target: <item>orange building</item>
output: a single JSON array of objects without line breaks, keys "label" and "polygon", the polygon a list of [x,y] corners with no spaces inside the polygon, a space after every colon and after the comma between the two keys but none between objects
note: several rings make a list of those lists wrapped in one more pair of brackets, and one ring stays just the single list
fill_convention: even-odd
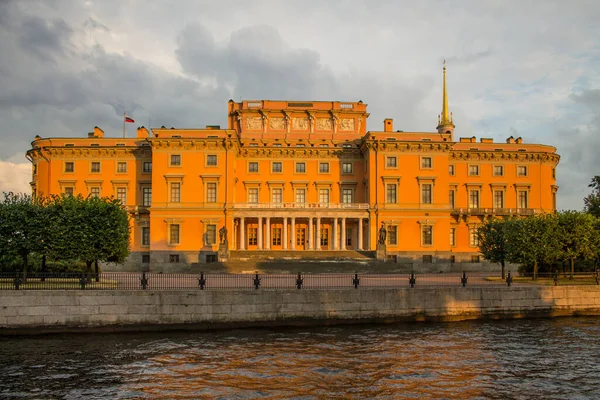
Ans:
[{"label": "orange building", "polygon": [[521,138],[508,138],[505,143],[494,143],[492,139],[456,138],[446,92],[446,71],[444,66],[443,105],[436,132],[394,132],[392,119],[384,120],[383,131],[367,131],[367,105],[361,102],[228,101],[228,129],[212,126],[201,129],[138,128],[136,138],[106,137],[99,127],[85,138],[36,138],[27,154],[33,165],[33,194],[66,193],[117,197],[126,204],[132,215],[132,254],[122,270],[175,270],[198,263],[217,261],[220,228],[225,226],[229,256],[235,258],[250,251],[268,258],[274,254],[309,258],[317,250],[333,252],[366,251],[374,257],[380,228],[385,226],[387,259],[426,263],[479,262],[476,229],[487,217],[546,213],[557,209],[555,169],[560,159],[553,146],[523,143]]}]

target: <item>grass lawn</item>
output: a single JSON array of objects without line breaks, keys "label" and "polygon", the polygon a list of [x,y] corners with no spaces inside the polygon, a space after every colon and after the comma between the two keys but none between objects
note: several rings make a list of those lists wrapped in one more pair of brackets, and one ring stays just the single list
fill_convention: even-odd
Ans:
[{"label": "grass lawn", "polygon": [[[65,289],[81,289],[79,278],[46,278],[44,282],[39,278],[28,278],[26,283],[21,283],[19,290],[36,289],[36,290]],[[100,282],[96,282],[93,278],[86,284],[86,289],[117,289],[117,281],[110,279],[102,279]],[[0,289],[14,289],[14,280],[11,278],[0,279]]]},{"label": "grass lawn", "polygon": [[[572,280],[567,276],[559,275],[559,279],[558,286],[587,285],[597,285],[594,275],[588,275],[574,276]],[[512,284],[525,284],[534,285],[555,286],[554,277],[540,277],[536,280],[534,280],[530,277],[518,276],[513,276]],[[486,280],[491,281],[502,281],[501,277],[487,277]]]}]

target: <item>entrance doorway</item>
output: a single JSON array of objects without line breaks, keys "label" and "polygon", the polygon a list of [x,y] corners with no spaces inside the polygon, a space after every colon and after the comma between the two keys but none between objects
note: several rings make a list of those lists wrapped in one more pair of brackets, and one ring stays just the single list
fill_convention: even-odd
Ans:
[{"label": "entrance doorway", "polygon": [[306,228],[302,227],[296,227],[296,250],[305,250],[306,248]]},{"label": "entrance doorway", "polygon": [[343,249],[352,249],[353,247],[353,228],[346,228],[346,242],[344,245]]}]

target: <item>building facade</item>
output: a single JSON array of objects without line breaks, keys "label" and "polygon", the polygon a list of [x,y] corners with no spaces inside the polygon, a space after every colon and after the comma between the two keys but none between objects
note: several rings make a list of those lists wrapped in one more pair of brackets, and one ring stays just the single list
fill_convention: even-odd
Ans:
[{"label": "building facade", "polygon": [[123,269],[171,270],[199,263],[217,261],[220,228],[226,227],[227,246],[232,256],[246,252],[310,257],[316,251],[375,251],[380,227],[385,226],[387,254],[392,261],[429,262],[479,262],[476,228],[488,217],[526,215],[556,211],[556,167],[560,159],[553,146],[523,143],[522,139],[510,137],[503,143],[472,137],[456,139],[446,93],[446,72],[444,67],[442,112],[435,132],[406,132],[394,130],[392,118],[384,120],[383,130],[367,130],[367,105],[360,102],[228,101],[228,127],[207,126],[203,129],[138,128],[136,138],[106,137],[99,127],[83,138],[36,138],[27,154],[33,166],[32,193],[39,195],[62,193],[117,197],[127,205],[132,217],[132,254]]}]

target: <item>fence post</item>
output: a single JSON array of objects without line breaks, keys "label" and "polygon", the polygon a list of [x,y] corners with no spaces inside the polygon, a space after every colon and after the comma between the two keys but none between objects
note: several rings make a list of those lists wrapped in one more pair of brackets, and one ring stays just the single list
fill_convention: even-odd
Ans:
[{"label": "fence post", "polygon": [[466,273],[467,272],[463,271],[463,274],[461,278],[461,283],[462,287],[466,287],[466,286],[468,279],[466,275]]},{"label": "fence post", "polygon": [[253,280],[254,287],[256,290],[259,289],[261,282],[260,284],[261,279],[259,278],[259,274],[257,273],[256,272],[255,277]]},{"label": "fence post", "polygon": [[511,272],[508,272],[506,280],[507,286],[510,287],[513,279],[511,275]]},{"label": "fence post", "polygon": [[147,289],[148,283],[148,277],[147,279],[146,275],[144,271],[142,274],[142,277],[140,281],[142,289],[145,290]]},{"label": "fence post", "polygon": [[409,278],[409,284],[411,288],[415,288],[414,287],[416,283],[416,280],[414,272],[411,272],[411,274]]},{"label": "fence post", "polygon": [[[557,270],[554,275],[554,285],[557,286],[558,286],[559,282],[559,275]],[[571,279],[573,279],[572,277],[571,275]]]},{"label": "fence post", "polygon": [[22,284],[22,280],[20,277],[20,273],[21,272],[17,271],[13,282],[14,284],[15,290],[19,290],[20,288],[21,282]]},{"label": "fence post", "polygon": [[85,273],[82,273],[79,281],[81,290],[85,290],[86,289],[87,281],[87,277]]},{"label": "fence post", "polygon": [[200,277],[198,281],[199,286],[201,290],[205,290],[206,280],[204,276],[204,272],[201,272]]},{"label": "fence post", "polygon": [[296,285],[297,289],[301,289],[303,284],[303,280],[300,272],[299,271],[297,277],[296,281]]},{"label": "fence post", "polygon": [[600,285],[600,270],[598,269],[596,269],[595,278],[596,284],[599,285]]},{"label": "fence post", "polygon": [[360,283],[360,280],[357,273],[355,273],[354,279],[352,281],[353,284],[355,289],[357,289]]}]

